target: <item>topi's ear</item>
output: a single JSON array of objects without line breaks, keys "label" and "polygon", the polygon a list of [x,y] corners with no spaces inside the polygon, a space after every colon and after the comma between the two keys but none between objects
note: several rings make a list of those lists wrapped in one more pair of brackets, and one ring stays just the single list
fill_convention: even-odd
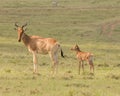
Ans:
[{"label": "topi's ear", "polygon": [[19,27],[16,22],[15,25],[17,27]]},{"label": "topi's ear", "polygon": [[26,31],[28,29],[26,28],[23,30]]},{"label": "topi's ear", "polygon": [[27,23],[23,25],[22,26],[23,29],[26,25],[27,27]]},{"label": "topi's ear", "polygon": [[14,30],[17,30],[17,28],[14,28]]}]

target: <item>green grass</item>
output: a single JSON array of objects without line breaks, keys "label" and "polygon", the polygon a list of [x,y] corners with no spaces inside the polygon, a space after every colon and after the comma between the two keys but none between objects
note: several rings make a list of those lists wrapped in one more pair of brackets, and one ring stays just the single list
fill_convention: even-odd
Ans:
[{"label": "green grass", "polygon": [[[120,47],[119,49],[120,43],[120,37],[119,33],[120,29],[119,24],[116,25],[111,36],[108,36],[108,34],[99,35],[102,30],[102,26],[107,23],[111,22],[111,23],[115,21],[120,19],[120,14],[119,7],[120,3],[119,0],[73,0],[59,0],[59,4],[58,7],[53,7],[51,1],[52,0],[19,0],[21,1],[13,0],[0,0],[1,4],[0,5],[0,96],[119,96],[120,92],[120,86],[119,88],[120,82]],[[38,67],[40,75],[35,75],[32,73],[33,69],[32,60],[32,54],[30,54],[23,44],[17,42],[17,32],[13,29],[15,28],[14,23],[17,22],[21,25],[27,22],[28,24],[26,33],[30,35],[38,35],[44,37],[52,37],[57,39],[61,44],[66,58],[64,59],[59,56],[59,63],[58,74],[54,78],[50,75],[51,67],[51,63],[50,59],[48,55],[38,55]],[[75,43],[79,44],[80,48],[84,51],[92,52],[94,54],[95,76],[89,74],[89,67],[87,64],[85,67],[85,73],[80,75],[78,75],[78,62],[75,57],[75,53],[70,50],[70,49]],[[109,28],[105,31],[109,32]]]}]

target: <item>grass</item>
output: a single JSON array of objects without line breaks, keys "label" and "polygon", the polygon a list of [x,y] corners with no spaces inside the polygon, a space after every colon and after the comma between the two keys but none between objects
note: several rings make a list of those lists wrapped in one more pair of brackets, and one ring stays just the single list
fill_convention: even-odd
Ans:
[{"label": "grass", "polygon": [[[22,0],[18,1],[14,0],[0,0],[1,3],[0,8],[0,67],[0,96],[62,96],[119,96],[120,92],[119,93],[120,87],[120,71],[119,73],[120,65],[120,52],[119,45],[120,39],[119,31],[120,29],[119,24],[116,25],[111,36],[108,36],[108,34],[100,34],[103,25],[109,22],[113,22],[120,19],[119,14],[120,16],[119,8],[120,2],[117,0],[112,1],[108,0],[104,1],[104,0],[98,1],[100,0],[73,0],[59,0],[59,4],[58,7],[53,7],[51,1],[52,0]],[[32,73],[33,69],[32,60],[32,54],[30,54],[23,44],[17,42],[17,33],[14,29],[14,23],[17,22],[21,25],[27,22],[28,24],[26,33],[30,35],[39,35],[45,37],[52,37],[57,39],[61,43],[64,53],[66,56],[65,60],[59,56],[59,62],[60,60],[58,74],[53,78],[50,74],[50,65],[51,61],[48,55],[38,55],[38,67],[40,75],[35,75]],[[70,48],[76,43],[79,44],[80,48],[84,51],[92,52],[94,54],[95,74],[94,76],[89,73],[89,67],[87,64],[85,67],[85,73],[81,73],[81,75],[77,75],[78,71],[77,65],[78,63],[75,57],[75,53],[71,52]]]}]

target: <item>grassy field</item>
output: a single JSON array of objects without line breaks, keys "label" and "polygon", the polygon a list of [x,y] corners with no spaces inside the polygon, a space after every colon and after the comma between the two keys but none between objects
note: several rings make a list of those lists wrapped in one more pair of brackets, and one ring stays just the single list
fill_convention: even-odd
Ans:
[{"label": "grassy field", "polygon": [[[59,0],[57,7],[52,6],[52,0],[0,0],[0,96],[120,96],[120,35],[120,30],[119,23],[115,24],[114,28],[111,35],[109,35],[110,28],[108,23],[112,24],[116,21],[120,21],[120,10],[119,12],[120,5],[120,1],[118,0]],[[58,73],[53,79],[50,73],[51,67],[51,63],[50,59],[48,55],[38,55],[38,67],[40,75],[35,75],[32,73],[33,69],[32,58],[32,54],[30,54],[23,44],[17,42],[17,32],[13,29],[15,28],[14,23],[17,22],[21,25],[27,22],[28,24],[26,33],[30,35],[38,35],[44,37],[52,37],[57,39],[61,44],[66,58],[61,58],[59,55],[59,66]],[[75,53],[69,49],[76,43],[80,46],[80,48],[84,51],[92,52],[94,54],[95,76],[89,74],[89,67],[87,64],[85,67],[85,72],[78,76],[78,63],[75,57]],[[105,24],[107,28],[103,34],[102,31]]]}]

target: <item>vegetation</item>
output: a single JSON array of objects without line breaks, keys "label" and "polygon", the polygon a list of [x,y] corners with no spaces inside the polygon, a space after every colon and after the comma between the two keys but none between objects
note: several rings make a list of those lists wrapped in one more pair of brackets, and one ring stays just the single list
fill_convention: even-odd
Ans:
[{"label": "vegetation", "polygon": [[[120,1],[116,0],[110,1],[112,0],[59,0],[57,7],[52,6],[52,0],[0,0],[1,4],[0,5],[0,62],[0,96],[119,96],[120,94],[120,86],[119,88],[120,82],[120,47],[120,37],[119,32],[120,30],[119,23],[115,25],[113,32],[109,37],[109,32],[110,30],[109,25],[106,30],[106,33],[100,34],[102,31],[105,24],[111,22],[119,21],[120,17],[120,10],[119,12]],[[61,44],[66,58],[64,59],[59,56],[59,67],[58,74],[53,78],[50,74],[50,64],[52,63],[48,55],[38,55],[39,60],[38,63],[39,71],[40,75],[36,75],[32,73],[33,69],[32,60],[32,54],[30,54],[23,44],[17,42],[17,33],[14,29],[14,23],[17,22],[21,25],[27,22],[28,24],[26,33],[30,35],[38,35],[44,37],[52,37],[57,39]],[[81,50],[94,53],[95,58],[94,56],[95,74],[93,75],[89,74],[89,67],[87,64],[85,67],[85,73],[78,75],[78,63],[75,57],[75,53],[69,49],[76,43],[80,46]]]}]

